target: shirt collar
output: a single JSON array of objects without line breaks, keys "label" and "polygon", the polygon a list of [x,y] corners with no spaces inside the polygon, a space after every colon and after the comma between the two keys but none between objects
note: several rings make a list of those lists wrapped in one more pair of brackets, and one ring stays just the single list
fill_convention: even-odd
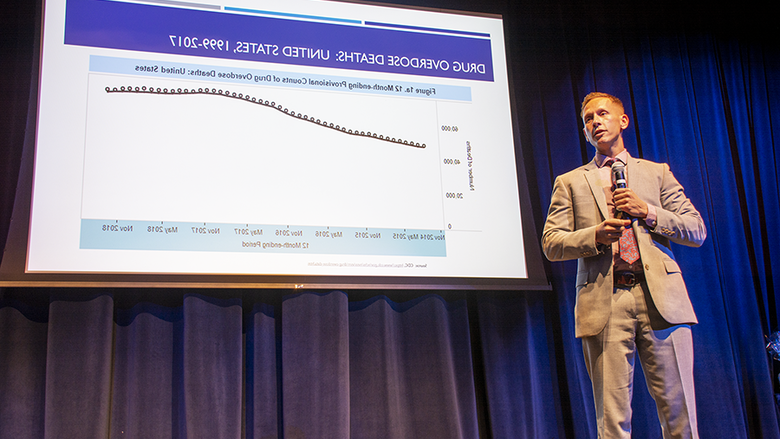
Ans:
[{"label": "shirt collar", "polygon": [[[600,168],[604,166],[608,160],[613,159],[610,157],[597,152],[595,157],[595,161],[598,167]],[[630,157],[628,151],[624,149],[624,150],[613,158],[620,161],[625,165],[628,161]]]}]

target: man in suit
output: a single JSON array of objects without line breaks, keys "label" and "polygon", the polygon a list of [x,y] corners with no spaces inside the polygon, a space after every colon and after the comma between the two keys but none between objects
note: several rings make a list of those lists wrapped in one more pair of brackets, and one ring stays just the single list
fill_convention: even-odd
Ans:
[{"label": "man in suit", "polygon": [[[624,147],[622,132],[628,127],[629,119],[620,100],[606,93],[591,93],[583,100],[581,113],[585,138],[597,149],[594,159],[585,165],[559,176],[555,181],[542,239],[544,253],[550,261],[577,259],[575,322],[576,336],[582,339],[583,350],[594,393],[599,438],[631,438],[631,404],[635,355],[639,356],[651,395],[656,403],[664,438],[698,438],[693,378],[693,347],[690,326],[697,322],[681,273],[670,248],[670,242],[699,247],[706,237],[706,228],[700,216],[666,165],[631,157]],[[613,188],[611,165],[616,160],[624,165],[628,188]]]}]

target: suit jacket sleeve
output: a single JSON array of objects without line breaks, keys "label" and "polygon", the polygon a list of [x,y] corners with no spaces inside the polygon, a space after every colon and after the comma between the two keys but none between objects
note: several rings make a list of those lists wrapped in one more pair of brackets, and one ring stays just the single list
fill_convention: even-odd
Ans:
[{"label": "suit jacket sleeve", "polygon": [[673,175],[667,164],[661,164],[663,172],[659,174],[661,179],[659,183],[660,188],[659,201],[660,205],[658,206],[656,224],[650,231],[678,244],[694,247],[700,247],[706,238],[707,232],[704,222],[699,213],[683,192],[683,188]]}]

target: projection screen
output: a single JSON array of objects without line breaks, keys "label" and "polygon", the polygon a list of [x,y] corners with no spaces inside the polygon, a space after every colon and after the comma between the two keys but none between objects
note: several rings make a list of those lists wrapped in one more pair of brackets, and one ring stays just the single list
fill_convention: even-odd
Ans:
[{"label": "projection screen", "polygon": [[548,287],[531,216],[513,120],[503,23],[500,16],[347,2],[230,0],[211,3],[172,1],[47,0],[44,4],[32,190],[23,270],[15,274],[8,250],[3,260],[2,285],[71,284],[189,286],[532,289]]}]

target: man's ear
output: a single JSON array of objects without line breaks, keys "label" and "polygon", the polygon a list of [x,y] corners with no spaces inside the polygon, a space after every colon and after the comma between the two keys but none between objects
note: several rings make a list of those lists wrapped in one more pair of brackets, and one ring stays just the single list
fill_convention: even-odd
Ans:
[{"label": "man's ear", "polygon": [[620,121],[621,129],[624,130],[628,127],[629,123],[629,119],[627,115],[625,113],[621,115]]}]

